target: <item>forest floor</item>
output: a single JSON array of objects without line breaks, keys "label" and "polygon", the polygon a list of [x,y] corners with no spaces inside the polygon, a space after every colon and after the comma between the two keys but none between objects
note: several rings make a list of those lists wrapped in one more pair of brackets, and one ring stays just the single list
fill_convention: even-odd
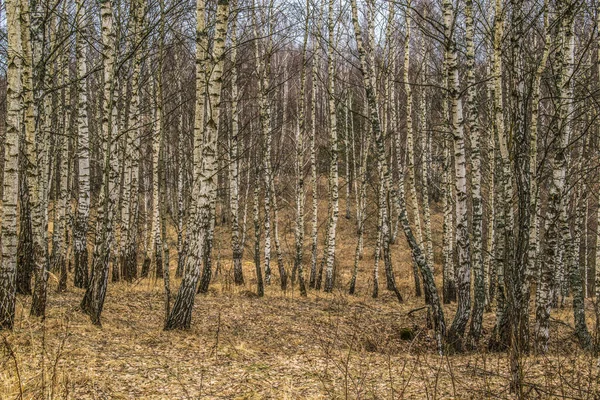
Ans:
[{"label": "forest floor", "polygon": [[[94,326],[77,308],[84,292],[71,286],[66,293],[55,293],[56,281],[52,275],[46,318],[43,322],[28,315],[30,298],[19,296],[15,331],[0,333],[0,399],[371,399],[484,399],[513,398],[509,391],[507,353],[488,353],[485,345],[494,321],[494,313],[485,313],[485,337],[479,351],[441,357],[437,354],[431,330],[427,330],[423,300],[414,296],[410,259],[402,237],[394,248],[396,274],[405,300],[401,305],[385,287],[385,281],[380,278],[380,296],[374,300],[370,294],[373,259],[369,246],[361,263],[357,296],[346,295],[346,287],[356,241],[354,235],[338,244],[338,262],[345,267],[332,294],[310,291],[307,298],[300,298],[297,287],[282,293],[277,274],[261,299],[255,295],[254,265],[247,260],[243,266],[247,285],[240,287],[231,284],[231,268],[225,248],[215,251],[215,263],[221,263],[222,270],[207,294],[196,296],[191,330],[163,332],[164,309],[162,282],[150,278],[131,283],[110,283],[102,316],[102,328]],[[580,351],[572,334],[572,313],[568,305],[553,313],[550,350],[547,356],[523,356],[525,390],[528,398],[600,399],[600,368],[596,359]],[[454,314],[455,305],[448,305],[445,310],[448,326]],[[229,241],[223,230],[217,236],[225,244]],[[179,281],[173,280],[171,288],[176,293]],[[291,245],[284,242],[284,251],[291,251]]]}]

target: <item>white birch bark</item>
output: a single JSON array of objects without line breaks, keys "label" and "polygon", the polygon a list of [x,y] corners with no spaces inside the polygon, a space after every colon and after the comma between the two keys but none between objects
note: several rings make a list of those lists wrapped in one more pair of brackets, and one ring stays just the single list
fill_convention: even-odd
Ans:
[{"label": "white birch bark", "polygon": [[460,98],[459,81],[457,65],[457,55],[456,42],[453,37],[452,22],[455,16],[450,1],[444,0],[444,25],[447,42],[448,72],[449,77],[448,86],[451,102],[451,125],[454,144],[455,183],[456,197],[456,241],[458,254],[457,277],[456,275],[458,307],[452,324],[448,333],[448,340],[457,350],[461,349],[466,326],[469,320],[471,309],[470,287],[471,277],[470,245],[467,215],[466,168],[465,145],[464,141],[462,100]]},{"label": "white birch bark", "polygon": [[334,8],[335,0],[329,0],[328,7],[328,91],[330,144],[330,167],[329,178],[331,210],[330,211],[330,220],[327,233],[327,242],[326,275],[324,291],[330,293],[333,289],[333,279],[336,245],[336,234],[339,211],[338,143],[337,124],[337,107],[335,99],[334,54],[335,31],[334,30]]},{"label": "white birch bark", "polygon": [[557,147],[552,159],[552,180],[548,196],[548,207],[545,230],[546,234],[546,244],[541,266],[541,276],[539,302],[536,308],[536,335],[535,342],[537,351],[544,353],[548,350],[550,313],[552,300],[551,290],[556,269],[560,270],[563,264],[558,247],[559,238],[566,239],[560,228],[561,209],[566,206],[564,197],[567,163],[567,154],[571,131],[571,110],[572,87],[571,77],[574,52],[573,27],[573,11],[567,6],[559,29],[557,59],[561,64],[557,85],[560,90],[560,99],[557,109],[559,121]]},{"label": "white birch bark", "polygon": [[2,260],[0,267],[0,329],[12,329],[15,320],[17,260],[17,204],[19,187],[18,182],[18,145],[22,123],[21,117],[23,105],[21,76],[22,72],[21,56],[22,52],[21,39],[20,14],[20,0],[7,0],[5,4],[6,8],[8,49],[7,50],[7,100],[6,131],[2,206],[1,210]]},{"label": "white birch bark", "polygon": [[[209,235],[214,216],[212,212],[216,198],[217,148],[217,133],[219,114],[223,67],[223,58],[229,12],[229,2],[225,0],[219,0],[216,16],[214,44],[212,52],[212,59],[214,64],[208,80],[208,119],[204,133],[201,152],[202,160],[195,158],[194,162],[201,163],[200,168],[199,179],[194,182],[193,196],[194,202],[189,227],[190,251],[188,255],[184,276],[172,308],[165,324],[165,330],[178,329],[189,329],[190,325],[196,289],[201,270],[200,265],[204,253],[207,235]],[[198,107],[198,99],[202,98],[204,86],[202,79],[197,79],[196,94],[197,96],[195,130],[203,130],[203,117],[198,116],[204,114],[204,110]],[[200,46],[201,38],[204,34],[204,0],[198,0],[196,9],[199,28],[197,38],[197,46]],[[197,53],[197,67],[200,67],[198,57]],[[201,55],[201,49],[197,49]]]},{"label": "white birch bark", "polygon": [[[405,14],[406,35],[404,49],[404,62],[403,75],[404,87],[406,95],[406,159],[408,195],[408,208],[410,209],[417,242],[422,248],[423,242],[421,221],[416,188],[415,151],[415,145],[413,123],[413,102],[412,89],[409,72],[410,72],[411,48],[410,44],[411,38],[411,20],[410,11],[411,3],[409,1]],[[417,266],[413,262],[413,271],[415,282],[415,292],[416,296],[421,296],[421,291]]]},{"label": "white birch bark", "polygon": [[[236,285],[242,285],[244,281],[242,266],[242,260],[243,250],[240,235],[239,212],[239,187],[240,183],[239,170],[240,161],[239,158],[239,144],[238,105],[239,97],[237,63],[237,15],[234,15],[231,20],[231,107],[231,126],[229,174],[230,188],[231,236],[232,234],[232,253],[234,272],[234,281]],[[231,6],[234,12],[237,12],[237,1],[234,1]]]}]

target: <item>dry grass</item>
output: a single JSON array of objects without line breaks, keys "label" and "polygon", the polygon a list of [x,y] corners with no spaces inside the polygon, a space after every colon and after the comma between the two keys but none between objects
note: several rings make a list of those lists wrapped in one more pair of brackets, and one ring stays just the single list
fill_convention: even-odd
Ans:
[{"label": "dry grass", "polygon": [[[425,311],[408,312],[422,306],[422,300],[413,296],[408,252],[402,239],[394,248],[399,286],[406,300],[401,305],[386,291],[383,279],[378,300],[370,297],[372,250],[368,243],[359,276],[358,297],[345,294],[355,243],[351,222],[342,218],[338,251],[338,286],[332,294],[310,292],[308,298],[299,298],[297,288],[286,293],[280,292],[277,275],[263,298],[256,298],[253,264],[245,263],[246,286],[232,286],[228,247],[229,239],[226,229],[218,230],[214,263],[220,263],[223,272],[212,285],[208,295],[197,295],[191,331],[162,332],[163,308],[162,283],[147,279],[131,284],[110,284],[102,317],[103,328],[94,327],[77,308],[84,291],[70,287],[67,293],[50,292],[47,317],[44,323],[28,317],[29,298],[19,297],[16,326],[13,332],[2,332],[0,351],[0,399],[34,399],[198,399],[336,399],[459,398],[463,399],[510,398],[506,354],[481,352],[443,357],[437,356],[431,330],[426,330]],[[567,325],[572,323],[570,311],[564,308],[553,315],[562,322],[553,324],[551,351],[548,357],[524,357],[526,390],[529,398],[600,398],[599,368],[594,358],[580,352]],[[286,252],[292,252],[291,224],[282,218],[283,247]],[[493,314],[485,314],[485,329],[488,334],[494,319]],[[455,307],[450,305],[445,312],[450,323]],[[415,336],[404,341],[400,336]],[[174,281],[172,291],[180,282]],[[251,259],[250,249],[245,258]],[[441,223],[437,216],[434,225]]]}]

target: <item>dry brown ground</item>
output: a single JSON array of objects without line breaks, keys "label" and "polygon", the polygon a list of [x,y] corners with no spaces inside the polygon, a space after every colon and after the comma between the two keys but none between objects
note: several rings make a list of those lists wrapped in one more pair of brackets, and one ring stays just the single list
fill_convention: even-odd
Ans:
[{"label": "dry brown ground", "polygon": [[[245,263],[246,286],[237,288],[231,284],[227,233],[220,231],[215,251],[215,263],[220,263],[223,273],[212,286],[209,295],[197,295],[191,331],[162,332],[163,308],[162,283],[149,279],[130,284],[110,283],[102,318],[103,328],[94,327],[77,308],[84,291],[70,287],[67,293],[57,294],[52,280],[46,321],[41,322],[28,316],[29,298],[19,297],[16,326],[13,333],[2,332],[0,351],[0,399],[45,399],[374,399],[509,398],[507,354],[487,353],[483,344],[480,352],[443,357],[437,356],[431,330],[427,331],[424,310],[408,313],[422,306],[422,299],[413,297],[408,253],[402,239],[394,248],[397,277],[406,302],[399,304],[385,289],[383,275],[380,279],[380,298],[370,297],[372,252],[369,242],[361,266],[357,296],[347,296],[345,291],[355,243],[351,222],[341,219],[341,241],[338,250],[338,288],[331,294],[311,292],[307,298],[300,298],[296,289],[284,293],[280,291],[276,275],[264,298],[256,298],[253,264]],[[569,308],[553,313],[551,352],[547,357],[524,357],[526,390],[529,398],[600,398],[599,367],[593,358],[580,352],[571,334],[572,317]],[[291,223],[282,219],[285,252],[291,252]],[[488,334],[494,319],[493,314],[485,313],[485,329]],[[453,315],[454,305],[446,308],[448,325]],[[410,341],[400,338],[408,330],[415,336]],[[178,285],[177,281],[171,283],[174,292]]]}]

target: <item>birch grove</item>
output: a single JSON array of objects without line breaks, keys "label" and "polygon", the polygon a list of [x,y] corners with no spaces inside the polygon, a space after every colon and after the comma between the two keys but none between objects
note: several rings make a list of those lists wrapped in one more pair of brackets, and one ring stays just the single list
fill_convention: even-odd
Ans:
[{"label": "birch grove", "polygon": [[0,85],[6,89],[6,106],[0,113],[3,125],[0,291],[0,329],[10,330],[25,306],[33,318],[43,319],[61,296],[76,293],[81,302],[77,309],[101,327],[104,303],[113,299],[112,287],[158,288],[164,301],[164,330],[188,329],[203,322],[203,299],[228,293],[257,299],[278,296],[300,303],[340,297],[409,308],[410,316],[426,309],[423,319],[413,320],[429,331],[438,354],[493,350],[508,352],[511,391],[524,393],[522,356],[549,354],[558,340],[553,324],[561,317],[581,351],[600,353],[600,211],[598,192],[600,17],[599,4],[574,0],[534,2],[465,0],[440,2],[372,0],[279,2],[272,0],[160,0],[101,0],[98,4],[85,0],[7,0],[2,51],[6,66],[0,75]]}]

